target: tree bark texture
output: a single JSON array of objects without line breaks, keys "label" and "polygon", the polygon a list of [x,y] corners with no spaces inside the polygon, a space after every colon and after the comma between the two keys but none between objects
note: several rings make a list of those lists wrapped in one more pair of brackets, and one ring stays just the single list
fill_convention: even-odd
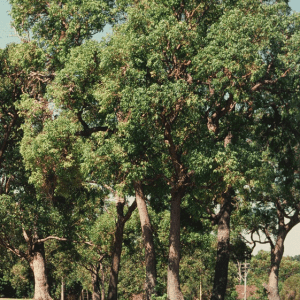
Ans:
[{"label": "tree bark texture", "polygon": [[33,249],[30,261],[29,260],[30,266],[34,274],[35,287],[34,294],[34,299],[37,300],[52,300],[52,299],[49,293],[49,288],[47,280],[45,256],[44,243],[36,243],[33,245]]},{"label": "tree bark texture", "polygon": [[288,217],[289,221],[286,225],[285,220],[286,216],[284,212],[284,208],[282,204],[278,198],[276,204],[277,209],[278,223],[278,234],[276,239],[276,243],[273,243],[267,228],[265,229],[265,233],[270,243],[271,247],[271,263],[268,284],[263,284],[267,292],[269,300],[280,300],[278,285],[278,280],[280,264],[284,253],[284,245],[285,239],[290,230],[300,222],[300,214],[299,216],[300,208],[300,204],[296,205],[293,215]]},{"label": "tree bark texture", "polygon": [[93,269],[91,273],[92,283],[92,300],[101,300],[101,296],[99,286],[100,288],[99,272],[100,268],[100,264],[96,264]]},{"label": "tree bark texture", "polygon": [[103,268],[103,264],[101,262],[100,264],[101,280],[101,300],[105,300],[105,273]]},{"label": "tree bark texture", "polygon": [[183,294],[180,289],[179,271],[180,257],[180,207],[181,203],[182,195],[179,191],[173,191],[172,193],[170,223],[169,249],[168,267],[167,278],[167,290],[168,300],[184,300]]},{"label": "tree bark texture", "polygon": [[284,241],[287,234],[286,230],[282,230],[282,228],[279,228],[279,233],[276,242],[275,246],[271,246],[271,263],[269,276],[269,280],[267,285],[265,284],[264,286],[267,292],[269,300],[280,300],[278,285],[278,280],[280,264],[284,253]]},{"label": "tree bark texture", "polygon": [[117,205],[117,211],[118,219],[117,221],[115,234],[112,255],[112,262],[111,267],[109,284],[108,293],[108,300],[117,300],[118,298],[117,289],[118,281],[118,277],[120,265],[120,261],[122,249],[123,237],[124,225],[123,216],[124,198],[120,197],[117,196],[117,202],[116,207]]},{"label": "tree bark texture", "polygon": [[145,289],[146,299],[149,300],[151,299],[151,296],[156,294],[155,289],[157,276],[156,269],[156,260],[154,243],[153,238],[153,232],[150,219],[147,208],[145,197],[142,188],[141,182],[135,182],[134,185],[136,196],[137,208],[138,208],[141,225],[143,237],[145,252],[146,276],[146,287]]},{"label": "tree bark texture", "polygon": [[227,192],[223,194],[223,201],[222,206],[220,211],[222,212],[218,220],[217,250],[217,258],[215,268],[214,284],[212,293],[211,300],[224,300],[226,292],[227,283],[228,275],[228,268],[230,252],[229,248],[230,246],[230,220],[231,212],[232,190],[230,187]]},{"label": "tree bark texture", "polygon": [[264,286],[267,292],[269,300],[280,300],[279,294],[278,283],[279,269],[281,261],[283,256],[284,250],[284,243],[285,237],[286,235],[282,233],[278,238],[276,243],[274,247],[271,247],[271,264],[268,284],[264,284]]},{"label": "tree bark texture", "polygon": [[[122,248],[124,228],[125,224],[130,217],[132,213],[136,207],[136,201],[133,202],[129,208],[125,216],[124,215],[124,209],[125,201],[124,197],[121,197],[115,194],[116,200],[117,218],[116,228],[113,247],[112,254],[112,260],[109,283],[107,300],[117,300],[118,298],[117,288],[118,284],[118,278]],[[104,278],[103,280],[103,286],[104,284]]]}]

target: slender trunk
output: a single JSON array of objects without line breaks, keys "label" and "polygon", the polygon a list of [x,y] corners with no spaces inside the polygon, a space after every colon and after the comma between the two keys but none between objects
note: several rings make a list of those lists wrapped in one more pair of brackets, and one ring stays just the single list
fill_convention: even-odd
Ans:
[{"label": "slender trunk", "polygon": [[278,233],[275,244],[273,243],[267,228],[265,229],[265,233],[270,243],[271,247],[271,264],[269,276],[269,280],[268,284],[263,284],[267,292],[269,300],[280,300],[279,294],[278,283],[278,278],[280,265],[284,252],[284,242],[287,235],[291,229],[295,226],[300,223],[300,214],[299,216],[300,208],[300,204],[296,205],[293,215],[289,217],[289,221],[286,225],[285,221],[285,217],[284,208],[282,204],[279,198],[275,203],[277,208],[278,226]]},{"label": "slender trunk", "polygon": [[135,182],[134,185],[136,196],[137,207],[139,212],[140,219],[142,231],[144,243],[145,253],[146,275],[146,285],[145,292],[147,300],[151,299],[151,295],[155,295],[155,289],[157,276],[156,271],[156,260],[154,243],[153,238],[153,233],[149,215],[146,204],[145,197],[143,193],[142,186],[141,182]]},{"label": "slender trunk", "polygon": [[105,290],[104,285],[105,287],[104,283],[105,285],[105,274],[103,269],[103,265],[104,264],[100,263],[101,280],[101,300],[104,300],[105,298]]},{"label": "slender trunk", "polygon": [[61,300],[64,300],[65,296],[64,298],[65,290],[65,286],[63,277],[62,276],[61,289]]},{"label": "slender trunk", "polygon": [[108,296],[107,300],[116,300],[118,299],[117,288],[118,282],[118,278],[122,248],[123,238],[124,225],[125,223],[123,219],[123,210],[125,202],[124,199],[125,198],[117,197],[117,212],[118,218],[116,226],[113,249],[112,254],[112,261],[111,268],[109,285],[108,292]]},{"label": "slender trunk", "polygon": [[100,265],[98,264],[96,264],[93,269],[91,273],[92,281],[92,300],[100,300],[101,298],[99,286],[100,283],[99,278],[99,273]]},{"label": "slender trunk", "polygon": [[282,231],[277,237],[277,241],[274,247],[272,247],[271,252],[271,265],[268,284],[264,286],[267,292],[269,300],[280,300],[279,294],[278,283],[279,268],[283,256],[284,250],[284,241],[286,236],[286,232]]},{"label": "slender trunk", "polygon": [[212,293],[211,300],[224,300],[226,291],[228,275],[228,268],[230,252],[229,248],[230,244],[230,220],[231,212],[232,190],[230,187],[227,192],[223,194],[223,201],[221,209],[222,212],[220,216],[218,221],[217,254],[217,258],[215,268],[214,284]]},{"label": "slender trunk", "polygon": [[169,247],[168,269],[167,278],[167,290],[168,300],[184,300],[182,293],[180,289],[179,271],[180,257],[180,207],[181,203],[182,195],[183,194],[178,191],[171,192],[172,197],[171,204],[170,226]]},{"label": "slender trunk", "polygon": [[33,249],[29,263],[34,275],[35,286],[34,297],[35,300],[52,300],[52,299],[49,293],[49,288],[47,280],[45,256],[44,243],[35,243],[33,247]]}]

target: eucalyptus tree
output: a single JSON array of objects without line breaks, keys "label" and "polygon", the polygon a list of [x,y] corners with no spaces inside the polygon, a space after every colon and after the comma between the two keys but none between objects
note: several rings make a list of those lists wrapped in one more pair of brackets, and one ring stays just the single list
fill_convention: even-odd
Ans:
[{"label": "eucalyptus tree", "polygon": [[[144,203],[143,210],[147,211],[144,196],[140,186],[139,193],[134,193],[130,187],[130,181],[126,182],[128,177],[129,172],[119,167],[131,164],[134,157],[132,156],[127,158],[119,151],[121,148],[119,140],[124,138],[123,133],[117,126],[117,122],[121,123],[123,116],[116,114],[114,106],[100,105],[98,99],[101,94],[101,53],[103,46],[93,41],[88,41],[80,47],[75,48],[70,51],[69,60],[65,63],[65,67],[58,72],[54,81],[48,87],[48,94],[53,98],[53,102],[60,111],[58,119],[64,119],[78,130],[74,133],[74,138],[80,140],[82,145],[82,161],[80,173],[84,174],[86,183],[98,185],[113,195],[116,201],[116,207],[118,215],[118,220],[116,224],[114,247],[112,254],[112,264],[110,281],[108,295],[109,299],[117,299],[117,285],[124,226],[136,206],[140,207],[140,202]],[[130,204],[126,213],[123,211],[127,204],[124,197],[128,195],[135,196],[136,200]],[[37,134],[36,136],[30,143],[39,143],[39,138]],[[31,163],[33,171],[35,163],[33,159]],[[50,127],[53,121],[49,120],[48,124]],[[61,143],[60,150],[65,146]],[[25,160],[28,161],[28,157],[25,154]]]},{"label": "eucalyptus tree", "polygon": [[[254,117],[249,131],[247,140],[255,156],[260,157],[261,162],[259,166],[251,171],[252,183],[247,186],[249,193],[246,199],[252,201],[251,218],[248,222],[247,227],[251,233],[257,232],[264,233],[266,238],[265,242],[269,243],[271,248],[271,260],[268,284],[265,284],[269,299],[279,299],[278,287],[279,269],[284,250],[284,241],[288,233],[299,221],[299,197],[298,193],[299,185],[298,173],[299,169],[299,142],[299,116],[298,112],[299,90],[299,77],[297,73],[299,69],[299,21],[299,15],[288,15],[288,10],[283,10],[284,6],[280,6],[276,13],[272,15],[273,26],[272,30],[268,30],[268,42],[260,53],[263,58],[268,75],[254,86],[252,90],[258,88],[259,94],[254,103],[251,99],[252,112],[250,112]],[[274,74],[268,79],[269,74]]]},{"label": "eucalyptus tree", "polygon": [[[238,165],[240,156],[251,149],[247,140],[247,132],[251,127],[256,116],[253,112],[270,105],[271,100],[278,92],[275,87],[280,83],[283,87],[285,80],[292,80],[298,70],[292,59],[298,34],[297,16],[289,16],[289,7],[284,3],[265,4],[258,1],[244,1],[215,3],[208,5],[205,1],[180,3],[175,1],[159,3],[151,1],[144,1],[128,8],[127,13],[128,21],[116,29],[108,44],[105,59],[102,64],[107,63],[107,69],[111,71],[101,85],[107,90],[102,91],[103,105],[111,105],[112,100],[124,119],[120,127],[129,135],[119,141],[131,151],[139,149],[139,163],[131,173],[135,181],[144,180],[149,169],[156,171],[165,183],[166,194],[171,194],[171,216],[168,285],[168,298],[173,299],[183,299],[179,284],[180,204],[189,187],[193,185],[194,189],[208,188],[210,182],[205,177],[208,167],[214,172],[208,175],[214,185],[218,185],[219,178],[222,183],[219,187],[224,194],[234,187],[240,186],[247,169]],[[224,285],[215,287],[215,292],[212,299],[224,298],[226,279]],[[137,137],[144,141],[145,149]],[[223,146],[229,143],[228,150]]]},{"label": "eucalyptus tree", "polygon": [[[287,235],[292,228],[300,223],[299,191],[299,183],[298,172],[299,168],[298,151],[298,137],[283,128],[287,125],[293,125],[285,118],[284,114],[275,116],[281,119],[280,126],[276,125],[271,129],[280,139],[271,138],[270,143],[266,148],[262,158],[265,162],[265,169],[260,173],[264,178],[259,178],[254,188],[250,190],[249,199],[255,198],[256,204],[249,210],[248,215],[245,219],[247,223],[246,227],[251,235],[251,239],[254,247],[258,243],[270,244],[270,262],[268,283],[263,283],[270,299],[280,299],[279,292],[279,271],[284,252],[284,243]],[[269,150],[274,146],[280,151],[275,153]],[[271,113],[270,115],[273,124],[275,114]],[[293,126],[293,130],[298,131],[298,129]],[[290,111],[290,108],[283,109]],[[277,135],[279,130],[281,133]]]},{"label": "eucalyptus tree", "polygon": [[[170,221],[168,280],[168,298],[173,299],[183,299],[179,281],[180,243],[180,215],[181,203],[189,190],[211,190],[211,200],[217,195],[225,195],[243,184],[243,175],[248,172],[238,164],[241,156],[252,150],[246,134],[260,114],[267,115],[273,99],[278,97],[278,85],[286,92],[290,85],[284,85],[296,76],[298,21],[297,16],[288,16],[289,10],[284,1],[274,2],[249,1],[163,1],[159,3],[152,1],[131,2],[124,1],[126,9],[126,21],[115,29],[113,36],[98,50],[96,44],[90,43],[77,47],[80,43],[68,42],[78,35],[67,34],[70,27],[64,26],[68,19],[72,23],[76,18],[61,18],[69,5],[39,2],[41,6],[21,10],[15,5],[13,14],[17,23],[26,30],[40,23],[53,25],[54,30],[33,32],[44,47],[49,50],[48,55],[54,61],[59,60],[56,79],[48,90],[59,114],[56,121],[49,118],[46,123],[49,129],[62,122],[75,129],[69,130],[72,143],[79,143],[84,154],[81,167],[86,170],[87,179],[95,178],[96,172],[106,179],[102,182],[117,188],[127,195],[136,193],[144,207],[153,184],[159,185],[165,195],[169,195],[171,216]],[[150,252],[147,297],[153,292],[155,283],[155,262],[151,240],[151,225],[149,219],[145,217],[145,246],[149,245]],[[212,299],[224,299],[226,277],[223,284],[215,287]],[[64,160],[73,165],[72,147],[67,149]],[[227,247],[220,249],[227,261],[229,234],[224,241]],[[298,90],[295,84],[291,89],[297,97]],[[32,139],[38,135],[28,126],[28,132],[33,132]],[[40,157],[31,161],[33,166],[37,164]],[[30,158],[24,149],[24,157],[28,162]],[[62,175],[65,170],[57,165]],[[90,138],[80,140],[79,136]],[[218,192],[213,194],[214,186]],[[68,51],[76,44],[73,51]],[[44,172],[40,167],[39,174]]]},{"label": "eucalyptus tree", "polygon": [[[51,111],[51,100],[46,99],[44,86],[64,64],[71,48],[78,46],[86,39],[90,39],[92,35],[102,30],[110,16],[111,1],[92,1],[88,2],[82,1],[63,1],[58,3],[54,1],[10,1],[12,8],[11,14],[14,21],[13,25],[21,37],[23,37],[24,45],[36,45],[43,57],[43,66],[39,69],[35,65],[38,59],[31,61],[26,59],[27,52],[15,52],[24,57],[24,66],[33,71],[25,79],[31,83],[31,88],[20,88],[20,95],[23,100],[19,102],[18,110],[22,112],[23,117],[28,117],[34,124],[32,128],[24,126],[23,130],[27,132],[24,139],[26,143],[30,142],[31,135],[43,131],[39,141],[44,145],[39,149],[35,148],[27,152],[23,144],[23,155],[28,155],[27,168],[32,160],[32,154],[36,154],[37,160],[42,154],[48,156],[44,161],[40,160],[33,171],[30,180],[34,184],[37,191],[36,200],[36,209],[31,211],[37,216],[42,216],[37,219],[46,218],[44,209],[50,209],[50,202],[64,209],[70,208],[70,215],[63,224],[67,225],[67,220],[73,218],[71,211],[74,203],[70,202],[70,197],[74,197],[74,192],[79,186],[80,176],[76,175],[76,163],[70,163],[75,154],[71,157],[66,156],[69,150],[68,145],[74,145],[74,139],[68,137],[75,128],[66,128],[66,123],[61,117],[56,120],[53,128],[57,135],[51,137],[51,130],[47,129],[46,120],[54,119],[59,110]],[[33,236],[25,235],[29,246],[36,245],[35,250],[43,250],[43,244],[49,237],[39,238],[37,230]],[[59,136],[67,145],[62,154],[54,150],[58,148],[56,137]],[[48,285],[43,281],[44,293],[36,294],[35,298],[49,298]],[[59,219],[64,217],[54,210],[52,215],[50,210],[47,214]],[[13,120],[6,131],[8,134],[15,121]],[[25,257],[21,252],[14,248],[13,252]],[[8,147],[4,138],[3,149]],[[53,152],[48,153],[47,149],[52,147]],[[4,184],[9,185],[8,178]],[[37,83],[33,88],[32,81]],[[31,44],[30,39],[36,41]],[[39,271],[44,268],[35,268]],[[58,170],[58,176],[54,173]],[[41,255],[38,259],[45,257]]]},{"label": "eucalyptus tree", "polygon": [[[0,245],[29,263],[34,275],[35,287],[34,299],[50,299],[46,273],[45,249],[44,244],[51,239],[64,240],[68,238],[72,239],[72,231],[78,223],[78,204],[81,198],[78,187],[80,177],[65,175],[58,183],[53,173],[54,164],[64,161],[64,166],[60,166],[60,170],[69,171],[74,173],[77,167],[75,163],[70,165],[66,156],[62,156],[55,151],[49,153],[48,148],[55,148],[56,139],[52,138],[43,119],[52,115],[44,96],[45,87],[51,77],[45,70],[45,59],[44,51],[33,42],[29,42],[18,45],[10,45],[5,49],[1,51],[1,69],[0,88],[2,105],[1,106],[1,150],[1,193],[0,197],[1,205],[1,220]],[[29,162],[33,155],[40,156],[46,153],[48,158],[44,161],[40,160],[36,168],[44,174],[50,164],[52,172],[47,173],[46,180],[42,182],[41,177],[33,177],[39,172],[33,172],[30,182],[28,173],[23,163],[20,148],[21,139],[28,140],[30,136],[30,131],[24,134],[26,130],[25,119],[27,115],[29,119],[35,118],[35,124],[32,131],[39,131],[42,126],[45,134],[39,138],[43,147],[33,149],[28,158]],[[59,129],[56,133],[69,144],[68,133],[73,128],[68,128],[68,132],[63,126],[63,122],[59,119],[56,124]],[[36,189],[31,183],[36,182]],[[76,197],[76,202],[71,198]],[[72,179],[72,185],[68,184]],[[56,189],[59,185],[61,190]]]},{"label": "eucalyptus tree", "polygon": [[40,47],[47,53],[48,63],[47,69],[52,71],[56,70],[62,66],[66,60],[69,52],[71,48],[81,45],[86,39],[90,39],[95,34],[102,31],[107,22],[112,21],[112,8],[114,1],[110,0],[90,1],[75,0],[77,1],[64,0],[59,2],[52,0],[51,1],[39,0],[32,3],[33,1],[9,0],[12,7],[11,14],[13,20],[12,24],[18,33],[25,41],[31,39],[37,41]]},{"label": "eucalyptus tree", "polygon": [[[198,57],[202,57],[202,63],[206,62],[208,67],[200,69],[209,78],[207,82],[210,92],[218,97],[218,88],[226,92],[228,109],[233,109],[233,115],[240,115],[239,119],[232,116],[225,120],[224,115],[227,110],[221,107],[208,117],[208,125],[218,138],[225,134],[224,145],[230,148],[231,159],[227,161],[236,164],[230,172],[226,171],[224,177],[230,176],[230,187],[240,192],[235,201],[242,198],[243,183],[252,186],[255,173],[262,165],[260,161],[261,154],[251,149],[262,129],[260,121],[269,114],[280,90],[282,98],[291,96],[291,85],[295,85],[295,75],[297,71],[298,59],[294,52],[298,34],[298,16],[289,16],[289,9],[284,3],[273,5],[264,5],[257,2],[240,2],[233,10],[225,12],[218,22],[211,26],[208,36],[208,44]],[[217,263],[213,299],[219,299],[220,295],[224,296],[226,287],[225,272],[223,279],[219,271],[220,267]],[[226,225],[227,238],[226,247],[224,237],[220,245],[220,255],[228,260],[229,251],[229,219],[222,226]],[[266,139],[270,137],[270,132],[264,131]],[[272,20],[272,25],[267,23],[265,19]],[[250,22],[252,27],[243,27]],[[264,122],[262,122],[263,126],[272,126]],[[250,134],[256,128],[255,135]],[[296,88],[293,97],[298,93]],[[225,31],[223,35],[218,34]],[[273,151],[277,151],[274,146]],[[224,263],[221,258],[220,263]],[[226,141],[230,141],[229,145]]]},{"label": "eucalyptus tree", "polygon": [[42,51],[33,43],[27,43],[18,45],[9,45],[1,51],[1,130],[2,134],[1,137],[1,187],[0,191],[1,211],[1,235],[0,240],[1,246],[5,248],[28,262],[34,274],[35,282],[35,298],[50,298],[45,270],[44,244],[40,236],[43,226],[45,225],[43,217],[39,218],[41,212],[41,208],[34,189],[32,185],[28,183],[28,177],[24,168],[19,150],[20,146],[19,144],[23,135],[21,126],[24,120],[19,114],[18,105],[22,95],[26,90],[33,98],[37,99],[42,93],[48,79],[41,71],[44,65],[44,56]]}]

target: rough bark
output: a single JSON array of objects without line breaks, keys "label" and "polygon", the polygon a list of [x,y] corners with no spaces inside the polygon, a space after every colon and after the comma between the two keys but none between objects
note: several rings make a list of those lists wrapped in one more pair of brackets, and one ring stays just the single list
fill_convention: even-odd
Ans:
[{"label": "rough bark", "polygon": [[183,195],[178,191],[173,191],[172,193],[170,223],[169,249],[168,267],[167,278],[167,290],[168,300],[184,300],[183,294],[180,289],[179,271],[180,257],[180,210],[181,200]]},{"label": "rough bark", "polygon": [[280,300],[279,294],[278,283],[279,269],[281,261],[283,256],[284,250],[284,241],[286,236],[286,232],[285,231],[281,231],[278,236],[277,239],[275,246],[271,246],[271,265],[269,275],[269,279],[268,284],[264,284],[264,286],[267,292],[269,300]]},{"label": "rough bark", "polygon": [[229,245],[230,247],[230,220],[231,212],[232,190],[230,187],[227,192],[223,194],[223,201],[222,206],[220,211],[221,213],[218,217],[217,223],[218,225],[217,248],[217,258],[215,268],[214,284],[212,293],[211,300],[224,300],[226,291],[228,275],[228,268],[230,252]]},{"label": "rough bark", "polygon": [[124,211],[125,199],[116,195],[116,204],[117,212],[118,220],[117,218],[116,228],[113,247],[112,254],[112,262],[111,267],[109,284],[108,291],[108,296],[107,300],[118,300],[118,293],[117,289],[118,283],[118,278],[122,248],[123,238],[124,227],[126,222],[130,217],[132,213],[136,207],[136,202],[133,202],[129,208],[125,216],[124,215]]},{"label": "rough bark", "polygon": [[104,300],[105,298],[105,274],[103,269],[103,265],[104,264],[100,263],[101,280],[101,300]]},{"label": "rough bark", "polygon": [[[280,199],[277,199],[276,203],[278,222],[278,234],[276,238],[276,242],[274,244],[270,235],[267,227],[263,230],[270,244],[271,248],[271,263],[269,275],[269,279],[268,284],[263,284],[267,292],[269,300],[280,300],[278,285],[278,280],[280,264],[284,253],[284,242],[287,235],[290,230],[300,222],[300,203],[296,207],[294,213],[292,216],[285,214],[285,211]],[[289,219],[289,223],[285,223],[285,218]]]},{"label": "rough bark", "polygon": [[134,186],[136,194],[136,199],[141,225],[144,244],[145,252],[146,276],[146,282],[145,292],[147,300],[151,299],[151,296],[156,294],[155,289],[157,276],[156,269],[156,260],[154,243],[153,238],[153,232],[150,219],[148,212],[144,194],[142,188],[141,182],[135,182]]},{"label": "rough bark", "polygon": [[116,225],[116,229],[115,233],[113,249],[112,254],[112,261],[111,268],[109,285],[108,292],[108,300],[117,300],[118,296],[117,292],[118,278],[122,248],[123,238],[124,224],[123,219],[123,215],[124,199],[120,197],[117,197],[117,211],[118,219]]},{"label": "rough bark", "polygon": [[38,243],[38,242],[33,245],[33,250],[31,254],[31,258],[29,262],[34,275],[35,286],[34,297],[35,300],[52,300],[52,299],[49,293],[49,288],[47,280],[45,256],[44,243]]},{"label": "rough bark", "polygon": [[100,268],[100,264],[96,264],[93,269],[91,273],[92,283],[92,300],[100,300],[101,298],[100,291],[99,286],[100,288],[99,272]]}]

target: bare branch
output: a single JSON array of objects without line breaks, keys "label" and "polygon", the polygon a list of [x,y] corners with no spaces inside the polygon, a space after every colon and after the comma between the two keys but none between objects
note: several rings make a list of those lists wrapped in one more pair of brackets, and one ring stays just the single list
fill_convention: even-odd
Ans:
[{"label": "bare branch", "polygon": [[123,219],[124,224],[131,216],[134,210],[136,209],[137,205],[136,200],[135,199],[134,201],[129,208],[126,214]]},{"label": "bare branch", "polygon": [[37,242],[40,243],[47,242],[45,241],[52,240],[67,241],[69,240],[67,238],[63,238],[55,236],[49,236],[43,239],[38,239]]}]

